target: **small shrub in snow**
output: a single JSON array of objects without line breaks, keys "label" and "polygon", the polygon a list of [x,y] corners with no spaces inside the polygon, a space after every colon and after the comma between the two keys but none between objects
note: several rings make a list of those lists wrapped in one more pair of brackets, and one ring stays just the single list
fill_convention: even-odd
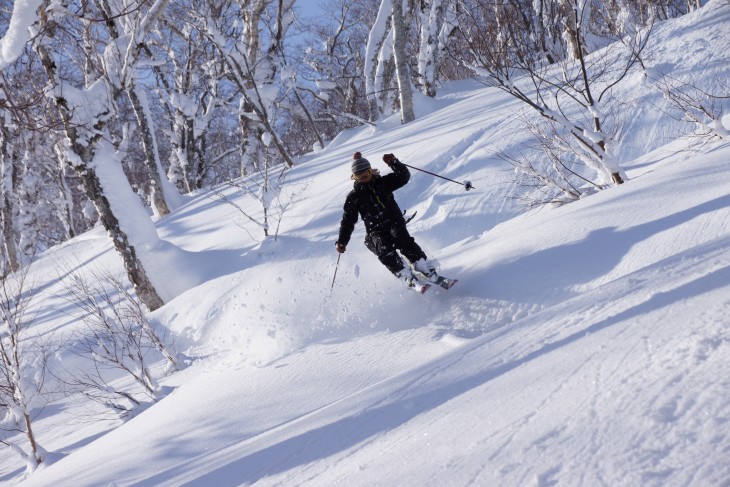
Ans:
[{"label": "small shrub in snow", "polygon": [[109,274],[86,277],[76,273],[71,275],[65,285],[70,300],[76,308],[75,315],[84,323],[70,344],[70,351],[85,360],[93,362],[93,367],[84,366],[74,370],[67,370],[69,376],[64,381],[93,401],[123,416],[141,404],[157,401],[160,387],[152,373],[152,362],[162,356],[166,364],[165,371],[176,370],[179,366],[177,355],[158,333],[147,316],[147,310],[141,302],[121,280]]},{"label": "small shrub in snow", "polygon": [[40,345],[40,340],[26,335],[33,321],[25,314],[33,295],[26,282],[28,265],[16,273],[0,276],[0,443],[5,444],[25,461],[27,474],[33,472],[46,457],[46,452],[38,443],[33,430],[31,410],[45,395],[46,348]]}]

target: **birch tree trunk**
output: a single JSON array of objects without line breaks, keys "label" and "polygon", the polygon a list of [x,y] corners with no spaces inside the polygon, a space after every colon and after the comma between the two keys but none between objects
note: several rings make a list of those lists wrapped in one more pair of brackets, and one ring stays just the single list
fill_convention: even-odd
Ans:
[{"label": "birch tree trunk", "polygon": [[0,226],[0,244],[4,255],[0,262],[0,276],[5,274],[5,261],[11,272],[17,272],[21,265],[20,258],[14,234],[13,226],[14,217],[13,192],[14,182],[17,178],[17,169],[16,165],[17,157],[13,142],[15,138],[11,132],[11,128],[6,125],[3,110],[0,109]]},{"label": "birch tree trunk", "polygon": [[[105,194],[100,180],[92,164],[99,143],[103,140],[106,121],[112,115],[107,111],[93,114],[89,123],[93,123],[92,127],[86,127],[73,120],[75,107],[69,106],[68,101],[62,94],[63,90],[56,89],[61,85],[58,77],[56,64],[45,44],[36,44],[35,46],[52,87],[48,93],[52,98],[62,120],[65,134],[67,138],[67,155],[68,161],[78,176],[85,193],[95,206],[104,227],[107,231],[115,248],[122,258],[125,269],[129,278],[142,302],[152,311],[161,307],[164,303],[149,279],[134,247],[130,242],[127,233],[121,226]],[[115,183],[129,186],[128,182],[124,180]],[[107,104],[102,103],[103,110],[108,110]],[[52,25],[47,32],[53,32]]]},{"label": "birch tree trunk", "polygon": [[136,12],[134,17],[130,19],[119,16],[107,0],[94,0],[105,18],[104,24],[107,28],[112,39],[111,45],[116,48],[105,52],[107,64],[106,73],[115,89],[115,97],[125,92],[131,102],[142,137],[142,143],[146,173],[149,181],[152,198],[151,204],[159,216],[165,216],[170,213],[171,207],[178,206],[178,195],[173,186],[167,181],[160,161],[154,129],[154,123],[151,118],[146,96],[136,79],[138,64],[145,40],[169,2],[169,0],[156,0],[146,13]]},{"label": "birch tree trunk", "polygon": [[[57,207],[57,212],[64,227],[67,239],[69,240],[75,237],[77,233],[74,211],[74,202],[72,192],[66,178],[66,172],[67,168],[64,164],[60,164],[56,173],[57,179],[57,183],[61,191],[61,203]],[[59,160],[62,161],[64,157],[60,157]]]},{"label": "birch tree trunk", "polygon": [[424,2],[421,14],[421,24],[420,41],[418,65],[418,76],[422,85],[421,90],[424,95],[435,98],[436,92],[435,82],[439,50],[439,39],[440,25],[443,15],[443,7],[442,0],[431,0],[431,2]]},{"label": "birch tree trunk", "polygon": [[262,116],[257,117],[258,121],[244,114],[256,113],[256,108],[244,91],[254,88],[254,74],[251,67],[257,64],[260,46],[259,23],[267,4],[266,0],[254,0],[249,3],[244,11],[244,30],[242,35],[245,48],[243,54],[244,66],[239,66],[241,73],[241,88],[244,93],[240,105],[241,113],[239,120],[243,142],[241,158],[242,163],[241,174],[244,175],[253,170],[259,170],[262,157],[261,142],[261,136],[263,132],[261,128]]},{"label": "birch tree trunk", "polygon": [[381,53],[389,32],[387,28],[387,23],[392,13],[392,9],[391,0],[382,0],[380,6],[376,19],[370,31],[366,48],[364,68],[364,73],[366,88],[366,95],[368,103],[369,119],[372,123],[380,118],[380,111],[378,103],[380,97],[383,89],[382,82],[382,78],[379,82],[377,75],[378,69],[381,63],[380,59]]},{"label": "birch tree trunk", "polygon": [[135,80],[127,90],[127,93],[132,105],[142,136],[142,145],[145,156],[145,163],[151,188],[151,203],[157,214],[162,217],[168,215],[171,211],[165,196],[165,185],[163,182],[162,170],[160,161],[158,148],[153,126],[154,122],[150,118],[146,100],[146,95],[142,93]]},{"label": "birch tree trunk", "polygon": [[564,39],[567,44],[567,52],[569,57],[575,60],[580,59],[582,54],[581,50],[582,44],[580,37],[578,11],[577,0],[560,0],[561,10],[564,22],[564,30],[563,35]]},{"label": "birch tree trunk", "polygon": [[100,220],[110,236],[115,248],[122,258],[129,280],[133,285],[136,293],[149,310],[153,311],[163,306],[164,302],[149,279],[142,263],[138,257],[136,248],[131,244],[126,232],[122,229],[119,221],[115,215],[95,171],[87,163],[74,167],[81,180],[86,195],[93,203],[99,215]]},{"label": "birch tree trunk", "polygon": [[413,97],[409,72],[407,61],[406,46],[406,30],[404,25],[402,4],[401,0],[394,0],[392,3],[392,19],[394,42],[394,52],[397,78],[399,89],[399,97],[401,108],[401,122],[404,124],[413,121],[415,117],[413,110]]}]

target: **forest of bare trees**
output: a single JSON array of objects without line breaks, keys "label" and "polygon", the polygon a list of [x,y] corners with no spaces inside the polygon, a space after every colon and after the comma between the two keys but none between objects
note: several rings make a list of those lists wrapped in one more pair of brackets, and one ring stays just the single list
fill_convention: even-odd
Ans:
[{"label": "forest of bare trees", "polygon": [[[114,240],[129,269],[135,267],[136,252],[104,191],[111,183],[92,164],[99,151],[114,155],[125,176],[130,191],[162,218],[179,203],[178,195],[272,167],[292,167],[296,156],[322,145],[343,129],[377,120],[405,108],[403,122],[412,120],[412,96],[435,96],[441,81],[474,76],[474,66],[485,69],[492,81],[503,87],[526,71],[537,77],[546,66],[581,57],[611,41],[643,31],[656,20],[677,16],[699,6],[695,0],[589,1],[563,0],[434,0],[418,1],[326,0],[320,13],[302,12],[294,0],[214,1],[94,1],[88,2],[41,2],[32,21],[31,34],[17,58],[3,64],[0,76],[0,146],[2,165],[2,226],[3,270],[16,270],[37,252],[84,231],[98,221],[118,237]],[[0,32],[8,30],[14,3],[5,1],[0,12]],[[576,86],[589,110],[601,94]],[[624,62],[628,64],[639,61],[640,43]],[[599,142],[587,152],[602,151]]]}]

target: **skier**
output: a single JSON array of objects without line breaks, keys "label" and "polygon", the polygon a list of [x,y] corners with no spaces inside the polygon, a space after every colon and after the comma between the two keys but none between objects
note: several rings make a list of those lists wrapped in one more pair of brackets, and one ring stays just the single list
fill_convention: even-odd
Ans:
[{"label": "skier", "polygon": [[383,155],[383,160],[391,169],[393,173],[381,176],[377,169],[372,169],[370,162],[357,151],[353,156],[351,169],[354,186],[346,199],[337,242],[335,244],[337,252],[344,253],[358,219],[358,214],[363,218],[366,230],[365,244],[392,273],[409,287],[422,293],[430,286],[419,283],[417,278],[396,251],[400,252],[412,265],[414,269],[428,280],[442,285],[433,263],[428,260],[426,255],[407,230],[404,217],[392,193],[410,180],[410,171],[392,153]]}]

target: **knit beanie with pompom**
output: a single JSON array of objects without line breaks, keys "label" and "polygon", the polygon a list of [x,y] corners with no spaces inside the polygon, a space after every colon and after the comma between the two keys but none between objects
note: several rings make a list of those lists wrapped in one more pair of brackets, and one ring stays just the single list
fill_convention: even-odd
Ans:
[{"label": "knit beanie with pompom", "polygon": [[356,174],[364,171],[368,169],[371,169],[371,165],[368,160],[364,158],[360,152],[353,153],[353,161],[351,167],[352,174]]}]

